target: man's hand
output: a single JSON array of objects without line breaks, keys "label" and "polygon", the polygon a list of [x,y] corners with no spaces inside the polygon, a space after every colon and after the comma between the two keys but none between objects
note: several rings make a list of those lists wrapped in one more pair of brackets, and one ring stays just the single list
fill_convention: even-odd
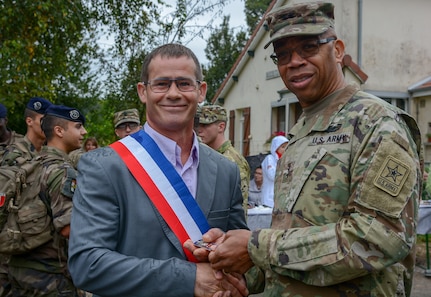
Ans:
[{"label": "man's hand", "polygon": [[196,277],[194,293],[194,297],[228,297],[226,296],[238,297],[247,296],[249,293],[246,287],[246,283],[244,279],[241,275],[235,274],[229,274],[225,275],[222,279],[216,279],[215,275],[215,271],[211,268],[209,263],[197,263]]},{"label": "man's hand", "polygon": [[[236,272],[242,275],[254,265],[249,256],[247,246],[252,232],[248,230],[230,230],[223,236],[225,240],[221,243],[217,243],[217,248],[209,253],[208,258],[213,269],[222,271],[226,274],[227,273]],[[212,229],[204,235],[203,239],[213,240],[217,234],[213,232],[209,234]],[[219,272],[216,277],[220,277]]]},{"label": "man's hand", "polygon": [[[217,246],[219,244],[223,241],[225,233],[220,229],[216,228],[212,228],[208,232],[204,234],[202,238],[204,242],[212,243],[214,244],[210,247],[213,251]],[[191,252],[192,252],[196,259],[200,262],[208,262],[208,256],[210,252],[210,251],[204,248],[200,248],[195,246],[193,242],[190,240],[188,240],[182,245]]]},{"label": "man's hand", "polygon": [[68,239],[70,234],[70,225],[67,225],[63,227],[60,231],[60,235]]}]

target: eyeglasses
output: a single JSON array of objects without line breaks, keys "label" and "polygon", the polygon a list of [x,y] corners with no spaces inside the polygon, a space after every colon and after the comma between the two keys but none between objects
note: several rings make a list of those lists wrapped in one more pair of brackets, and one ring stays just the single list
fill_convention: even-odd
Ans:
[{"label": "eyeglasses", "polygon": [[309,40],[304,42],[295,48],[284,51],[277,54],[275,53],[271,54],[270,57],[276,65],[284,65],[290,63],[293,52],[296,52],[300,57],[305,59],[313,56],[318,54],[321,44],[326,44],[337,39],[336,37],[330,37],[325,39],[313,40]]},{"label": "eyeglasses", "polygon": [[201,82],[202,81],[183,78],[179,78],[177,79],[157,79],[150,81],[146,82],[142,82],[146,85],[149,85],[151,89],[154,93],[165,93],[170,89],[172,82],[175,82],[176,86],[180,91],[184,92],[188,92],[195,91]]},{"label": "eyeglasses", "polygon": [[123,123],[117,126],[116,129],[122,130],[126,130],[127,128],[127,127],[131,130],[133,130],[137,128],[139,124],[131,122],[129,123]]}]

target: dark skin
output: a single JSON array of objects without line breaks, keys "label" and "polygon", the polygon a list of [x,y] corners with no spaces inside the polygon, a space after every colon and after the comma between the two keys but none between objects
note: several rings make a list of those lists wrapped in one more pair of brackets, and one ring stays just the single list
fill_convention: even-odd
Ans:
[{"label": "dark skin", "polygon": [[[342,40],[338,39],[321,45],[318,53],[314,56],[305,59],[300,56],[294,51],[290,62],[283,65],[278,65],[278,70],[283,81],[286,87],[296,95],[300,104],[304,108],[308,107],[316,103],[335,91],[345,87],[346,83],[341,68],[341,63],[344,56],[344,52],[345,46]],[[311,37],[296,36],[282,39],[274,43],[274,52],[277,54],[290,49],[297,47],[299,43]],[[335,37],[335,32],[329,30],[324,34],[319,36],[319,38]]]},{"label": "dark skin", "polygon": [[[299,102],[303,108],[310,107],[334,92],[347,86],[341,68],[341,63],[344,56],[344,42],[338,39],[327,43],[320,45],[319,52],[315,55],[307,58],[303,58],[294,50],[290,61],[282,65],[278,65],[278,70],[283,81],[287,88],[297,96]],[[220,271],[243,274],[254,265],[248,253],[248,243],[250,240],[252,232],[247,230],[232,230],[225,233],[218,229],[210,229],[203,237],[204,241],[217,243],[212,251],[208,251],[202,248],[197,249],[191,247],[189,242],[186,246],[190,249],[199,260],[204,261],[209,261],[214,269],[219,271],[219,278],[223,273]],[[311,38],[317,39],[317,37],[303,36],[295,36],[281,39],[277,41],[273,44],[275,53],[278,54],[297,48],[300,43]],[[336,37],[334,30],[329,30],[318,37],[319,38]]]},{"label": "dark skin", "polygon": [[7,128],[7,122],[8,122],[7,118],[0,118],[0,142],[5,142],[11,137],[11,133]]}]

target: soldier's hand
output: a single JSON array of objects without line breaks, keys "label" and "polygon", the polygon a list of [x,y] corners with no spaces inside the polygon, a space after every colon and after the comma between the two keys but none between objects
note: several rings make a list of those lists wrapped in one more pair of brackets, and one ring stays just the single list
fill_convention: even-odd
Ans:
[{"label": "soldier's hand", "polygon": [[219,244],[223,241],[225,233],[220,229],[216,228],[213,228],[203,235],[202,240],[207,243],[211,243],[209,248],[197,247],[191,240],[187,240],[182,246],[192,252],[196,259],[200,262],[208,262],[208,257],[209,253],[211,250],[215,250],[218,244]]},{"label": "soldier's hand", "polygon": [[[218,243],[216,249],[210,252],[208,258],[213,269],[221,271],[225,274],[227,273],[236,272],[240,274],[244,274],[248,270],[254,265],[249,256],[247,246],[252,232],[248,230],[229,230],[224,236],[224,240],[222,243]],[[216,277],[220,277],[219,273]]]}]

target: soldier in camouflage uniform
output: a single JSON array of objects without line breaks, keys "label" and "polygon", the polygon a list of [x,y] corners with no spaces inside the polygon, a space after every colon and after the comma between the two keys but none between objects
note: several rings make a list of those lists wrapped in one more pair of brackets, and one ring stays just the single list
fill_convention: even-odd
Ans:
[{"label": "soldier in camouflage uniform", "polygon": [[80,147],[87,132],[84,127],[85,119],[79,111],[69,107],[52,105],[46,110],[46,114],[42,120],[42,129],[46,136],[47,145],[42,148],[40,155],[48,155],[57,159],[46,166],[42,177],[42,186],[51,204],[54,231],[52,240],[28,253],[12,256],[9,265],[9,275],[12,287],[10,296],[79,296],[78,290],[74,286],[67,269],[67,255],[68,245],[67,240],[69,236],[72,205],[72,198],[76,185],[76,173],[68,159],[68,152]]},{"label": "soldier in camouflage uniform", "polygon": [[[287,88],[296,95],[304,113],[289,133],[290,139],[287,149],[277,165],[272,228],[253,231],[237,230],[223,234],[218,230],[213,229],[203,237],[205,241],[215,241],[219,235],[217,248],[208,255],[214,269],[245,273],[251,294],[264,290],[263,296],[331,297],[336,296],[410,296],[415,260],[415,247],[418,206],[422,184],[423,160],[419,130],[413,118],[403,111],[345,81],[341,66],[345,46],[343,41],[338,39],[334,27],[333,4],[320,2],[285,6],[269,14],[266,19],[271,39],[265,47],[273,43],[275,53],[272,57]],[[206,252],[200,249],[194,252],[202,258]]]},{"label": "soldier in camouflage uniform", "polygon": [[124,110],[119,111],[114,114],[114,131],[117,137],[121,139],[127,136],[140,130],[142,127],[140,123],[139,111],[135,108]]},{"label": "soldier in camouflage uniform", "polygon": [[[35,97],[30,99],[25,109],[24,116],[27,127],[27,132],[25,136],[17,140],[17,142],[6,147],[3,159],[0,163],[3,164],[5,159],[13,161],[18,157],[24,157],[27,161],[33,158],[35,154],[39,152],[45,140],[45,136],[41,128],[40,121],[46,110],[51,104],[49,101],[43,98],[39,98]],[[8,267],[7,263],[9,258],[7,255],[0,255],[0,297],[6,296],[6,295],[9,290],[10,286],[8,278]]]},{"label": "soldier in camouflage uniform", "polygon": [[230,141],[225,139],[224,134],[226,128],[227,116],[226,109],[217,105],[209,105],[205,106],[202,106],[199,111],[199,124],[196,130],[201,141],[220,153],[238,165],[240,171],[241,185],[241,190],[243,197],[243,206],[245,214],[247,214],[248,204],[248,194],[250,178],[250,168],[247,161],[233,146]]},{"label": "soldier in camouflage uniform", "polygon": [[7,146],[16,142],[24,137],[24,136],[20,134],[13,131],[7,127],[8,121],[7,113],[7,109],[4,105],[0,103],[0,160],[1,160],[3,156]]},{"label": "soldier in camouflage uniform", "polygon": [[[41,119],[44,115],[46,110],[52,104],[48,100],[38,97],[34,97],[29,100],[26,106],[24,113],[25,122],[26,122],[27,129],[26,133],[24,137],[16,141],[14,144],[7,147],[5,155],[13,152],[11,151],[15,151],[15,153],[30,159],[39,153],[42,147],[45,142],[46,138],[41,128]],[[9,156],[7,158],[8,160],[14,159],[13,157]]]}]

